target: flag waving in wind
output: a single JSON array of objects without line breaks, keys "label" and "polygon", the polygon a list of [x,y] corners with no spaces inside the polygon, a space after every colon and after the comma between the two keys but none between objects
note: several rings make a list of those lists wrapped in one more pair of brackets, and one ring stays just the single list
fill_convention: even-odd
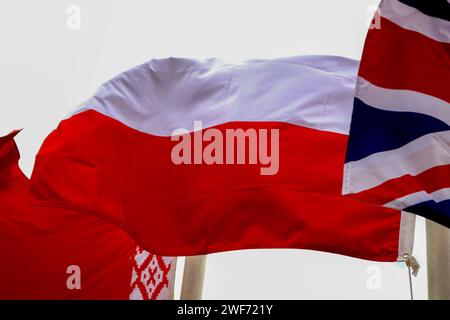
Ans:
[{"label": "flag waving in wind", "polygon": [[19,131],[14,131],[8,135],[0,137],[0,258],[0,299],[143,299],[173,299],[176,258],[156,256],[140,248],[130,236],[121,229],[96,217],[81,212],[59,208],[36,207],[27,202],[29,180],[20,169],[18,163],[20,155],[14,137]]},{"label": "flag waving in wind", "polygon": [[376,27],[370,30],[367,37],[356,86],[356,93],[345,166],[343,190],[343,194],[364,201],[421,215],[450,228],[450,3],[446,0],[383,0],[375,17],[377,21]]},{"label": "flag waving in wind", "polygon": [[300,56],[267,60],[252,60],[239,63],[232,63],[216,59],[199,60],[179,58],[155,59],[122,73],[101,86],[97,93],[60,124],[48,137],[40,149],[32,175],[30,188],[40,205],[58,206],[82,211],[105,219],[127,230],[145,250],[165,256],[192,255],[251,248],[299,248],[319,250],[379,261],[393,261],[411,251],[414,220],[399,211],[360,202],[341,196],[343,168],[352,109],[358,62],[350,59],[331,56]]}]

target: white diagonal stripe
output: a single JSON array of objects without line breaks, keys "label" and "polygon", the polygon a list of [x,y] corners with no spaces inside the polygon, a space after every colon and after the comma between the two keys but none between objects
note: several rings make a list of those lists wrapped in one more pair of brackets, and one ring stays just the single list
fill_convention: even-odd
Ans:
[{"label": "white diagonal stripe", "polygon": [[357,84],[357,97],[362,100],[365,104],[376,108],[390,111],[413,112],[419,113],[431,116],[440,120],[450,125],[450,103],[447,102],[436,97],[410,90],[402,90],[382,88],[373,84],[361,77],[358,77]]},{"label": "white diagonal stripe", "polygon": [[426,15],[414,8],[395,0],[393,1],[383,1],[380,7],[380,12],[382,16],[405,29],[418,32],[437,41],[449,43],[450,41],[450,22],[437,18]]},{"label": "white diagonal stripe", "polygon": [[386,207],[402,210],[410,206],[415,205],[419,203],[431,200],[435,201],[437,203],[446,200],[450,199],[450,188],[444,188],[438,190],[431,193],[426,193],[428,192],[422,191],[416,192],[394,200],[383,205]]},{"label": "white diagonal stripe", "polygon": [[377,186],[391,179],[397,178],[407,174],[414,176],[431,168],[437,166],[450,164],[450,130],[427,134],[397,149],[376,153],[359,160],[346,163],[344,169],[344,177],[343,194],[348,194],[357,193]]}]

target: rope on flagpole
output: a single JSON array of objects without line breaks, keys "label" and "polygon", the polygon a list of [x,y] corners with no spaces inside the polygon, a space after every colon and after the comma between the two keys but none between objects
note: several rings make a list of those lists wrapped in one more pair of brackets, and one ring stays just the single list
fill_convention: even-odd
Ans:
[{"label": "rope on flagpole", "polygon": [[411,300],[414,300],[413,288],[412,281],[412,276],[416,277],[419,271],[420,267],[419,263],[418,262],[414,256],[410,256],[409,254],[406,254],[403,256],[405,260],[404,261],[408,269],[408,276],[409,280],[410,296]]}]

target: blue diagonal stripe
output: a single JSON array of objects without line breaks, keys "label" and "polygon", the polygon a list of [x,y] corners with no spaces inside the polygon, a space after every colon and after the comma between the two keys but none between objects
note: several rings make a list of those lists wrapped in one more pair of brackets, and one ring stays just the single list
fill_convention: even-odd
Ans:
[{"label": "blue diagonal stripe", "polygon": [[432,200],[422,202],[404,209],[402,210],[409,212],[420,215],[428,219],[432,220],[445,226],[450,228],[450,200],[445,200],[440,202],[436,202]]},{"label": "blue diagonal stripe", "polygon": [[450,5],[447,0],[398,0],[407,5],[415,8],[425,14],[431,16],[449,21],[450,21]]},{"label": "blue diagonal stripe", "polygon": [[359,160],[374,153],[396,149],[422,136],[430,133],[450,130],[450,126],[438,119],[431,116],[413,112],[402,112],[383,110],[369,106],[359,99],[355,98],[347,152],[346,158],[346,162]]}]

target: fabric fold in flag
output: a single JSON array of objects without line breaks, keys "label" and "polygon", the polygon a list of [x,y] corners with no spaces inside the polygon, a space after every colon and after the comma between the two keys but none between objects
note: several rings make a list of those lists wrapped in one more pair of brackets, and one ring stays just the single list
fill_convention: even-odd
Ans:
[{"label": "fabric fold in flag", "polygon": [[358,63],[352,59],[330,56],[300,56],[267,60],[254,60],[232,63],[217,59],[200,60],[180,58],[155,59],[124,72],[103,84],[95,95],[75,110],[49,135],[39,151],[31,180],[31,190],[40,205],[62,207],[81,211],[104,219],[124,229],[147,251],[166,256],[193,255],[252,248],[294,248],[318,250],[378,261],[394,261],[412,250],[414,220],[397,210],[375,206],[343,197],[341,187]]},{"label": "fabric fold in flag", "polygon": [[159,257],[141,249],[131,237],[121,229],[96,217],[81,212],[59,208],[39,207],[28,204],[28,179],[21,171],[18,164],[20,154],[13,138],[19,131],[0,137],[0,255],[2,259],[0,266],[0,299],[115,299],[173,299],[174,277],[176,258]]},{"label": "fabric fold in flag", "polygon": [[450,4],[446,1],[406,1],[386,0],[381,3],[376,19],[380,19],[379,28],[370,29],[367,37],[356,86],[356,92],[344,172],[343,194],[356,199],[421,215],[444,225],[450,227],[450,116],[450,99],[448,85],[450,78],[450,24],[449,20]]}]

